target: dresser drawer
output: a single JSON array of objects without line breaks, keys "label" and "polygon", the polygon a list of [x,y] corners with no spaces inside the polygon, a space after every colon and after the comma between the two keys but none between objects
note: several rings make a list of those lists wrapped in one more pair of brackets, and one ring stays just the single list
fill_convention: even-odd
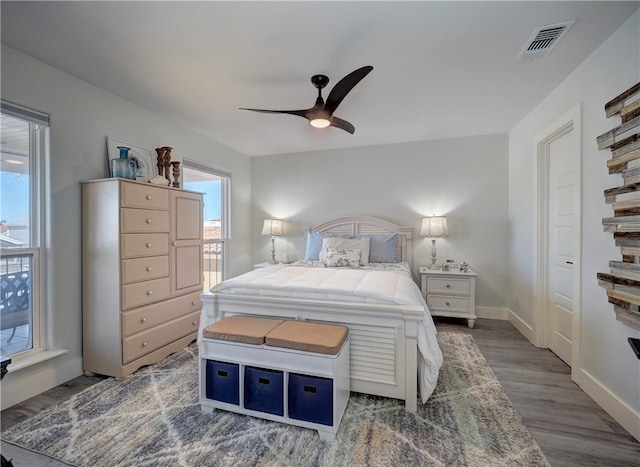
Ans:
[{"label": "dresser drawer", "polygon": [[121,235],[122,255],[122,259],[145,256],[157,256],[169,254],[169,233],[143,234],[139,234],[125,234]]},{"label": "dresser drawer", "polygon": [[122,336],[127,337],[140,332],[145,331],[160,324],[188,314],[192,313],[201,309],[202,304],[199,298],[200,292],[196,292],[191,294],[138,308],[122,313]]},{"label": "dresser drawer", "polygon": [[125,182],[121,184],[121,207],[128,207],[154,209],[165,210],[169,210],[169,189],[154,187],[150,184],[130,183]]},{"label": "dresser drawer", "polygon": [[122,288],[122,309],[124,310],[166,299],[170,296],[170,278],[159,279],[125,285]]},{"label": "dresser drawer", "polygon": [[169,276],[169,255],[155,256],[122,260],[122,283],[126,284],[160,278]]},{"label": "dresser drawer", "polygon": [[138,358],[177,340],[181,337],[186,336],[193,332],[197,332],[199,326],[200,312],[198,311],[188,315],[178,318],[148,330],[123,339],[123,364],[126,364]]},{"label": "dresser drawer", "polygon": [[121,233],[152,232],[169,232],[169,211],[123,208],[121,211]]},{"label": "dresser drawer", "polygon": [[430,310],[435,311],[445,311],[468,312],[470,311],[470,302],[468,297],[448,296],[433,295],[429,294],[427,297],[427,304]]},{"label": "dresser drawer", "polygon": [[471,287],[469,278],[430,277],[427,280],[427,293],[446,294],[458,294],[469,295]]}]

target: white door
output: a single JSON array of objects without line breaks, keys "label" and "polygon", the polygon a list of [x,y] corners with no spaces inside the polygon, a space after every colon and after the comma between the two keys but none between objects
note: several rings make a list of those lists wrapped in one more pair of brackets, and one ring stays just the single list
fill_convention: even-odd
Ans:
[{"label": "white door", "polygon": [[576,193],[576,178],[578,174],[576,164],[576,132],[571,130],[550,143],[549,148],[548,244],[549,248],[548,267],[548,347],[571,367],[572,358],[572,331],[574,296],[574,260]]}]

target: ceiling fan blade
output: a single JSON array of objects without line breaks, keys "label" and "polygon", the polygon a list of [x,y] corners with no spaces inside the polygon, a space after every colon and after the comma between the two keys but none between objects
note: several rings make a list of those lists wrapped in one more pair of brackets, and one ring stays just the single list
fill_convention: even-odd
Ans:
[{"label": "ceiling fan blade", "polygon": [[343,78],[333,87],[326,100],[325,108],[331,113],[333,113],[345,97],[355,85],[359,83],[367,74],[373,70],[373,66],[365,66],[350,73]]},{"label": "ceiling fan blade", "polygon": [[348,132],[353,135],[355,128],[352,124],[345,120],[336,117],[332,117],[331,123],[330,126],[336,127]]},{"label": "ceiling fan blade", "polygon": [[238,108],[241,110],[245,110],[263,113],[289,114],[303,117],[308,119],[308,115],[311,109],[297,110],[267,110],[263,109],[243,108]]}]

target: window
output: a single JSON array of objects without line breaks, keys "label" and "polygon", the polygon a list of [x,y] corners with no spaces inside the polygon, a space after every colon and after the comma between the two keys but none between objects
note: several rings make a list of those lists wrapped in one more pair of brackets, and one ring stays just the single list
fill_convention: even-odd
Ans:
[{"label": "window", "polygon": [[225,279],[227,267],[225,259],[228,246],[229,232],[229,208],[230,176],[228,172],[185,159],[183,163],[183,188],[204,193],[203,221],[204,257],[204,291],[208,291],[215,285]]},{"label": "window", "polygon": [[44,236],[44,166],[48,142],[49,116],[2,100],[0,108],[0,283],[1,288],[0,303],[0,341],[2,357],[9,357],[26,354],[43,349],[45,345],[41,301],[44,296],[44,259],[41,253]]}]

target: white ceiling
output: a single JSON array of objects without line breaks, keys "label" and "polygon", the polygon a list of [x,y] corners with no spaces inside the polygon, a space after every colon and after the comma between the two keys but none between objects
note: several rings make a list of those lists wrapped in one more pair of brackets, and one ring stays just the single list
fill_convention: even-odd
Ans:
[{"label": "white ceiling", "polygon": [[[250,156],[320,150],[507,132],[546,96],[637,9],[640,2],[585,1],[551,2],[454,2],[416,1],[280,2],[210,1],[186,2],[14,2],[0,2],[2,42],[110,92],[142,106]],[[375,68],[344,100],[334,114],[356,125],[354,136],[336,128],[314,129],[302,117],[254,113],[237,108],[302,109],[313,106],[317,92],[309,81],[313,74],[327,74],[331,80],[323,95],[344,75],[366,64]],[[536,27],[570,20],[577,21],[547,58],[516,63],[515,59]]]}]

